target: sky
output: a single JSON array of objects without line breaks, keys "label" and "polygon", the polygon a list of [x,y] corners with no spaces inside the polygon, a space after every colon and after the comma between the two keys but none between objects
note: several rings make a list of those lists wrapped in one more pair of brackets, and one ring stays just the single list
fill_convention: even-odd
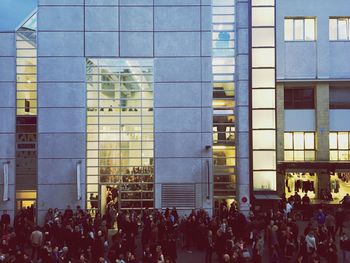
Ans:
[{"label": "sky", "polygon": [[37,6],[37,0],[0,0],[0,31],[14,31],[20,24],[24,19],[28,17]]}]

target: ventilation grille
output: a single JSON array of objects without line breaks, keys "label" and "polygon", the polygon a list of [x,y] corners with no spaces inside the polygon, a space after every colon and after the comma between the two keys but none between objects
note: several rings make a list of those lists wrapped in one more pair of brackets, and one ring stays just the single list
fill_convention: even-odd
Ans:
[{"label": "ventilation grille", "polygon": [[195,185],[193,184],[162,184],[162,208],[170,208],[174,207],[179,208],[195,208]]}]

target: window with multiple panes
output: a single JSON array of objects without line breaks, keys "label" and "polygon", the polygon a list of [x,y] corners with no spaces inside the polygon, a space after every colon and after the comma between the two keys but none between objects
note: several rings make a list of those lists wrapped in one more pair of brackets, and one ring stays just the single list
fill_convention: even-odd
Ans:
[{"label": "window with multiple panes", "polygon": [[315,160],[315,132],[284,132],[284,157],[285,161],[310,161]]},{"label": "window with multiple panes", "polygon": [[316,39],[316,18],[294,17],[287,17],[284,21],[285,42],[286,41],[315,41]]},{"label": "window with multiple panes", "polygon": [[329,105],[330,109],[350,109],[350,87],[346,86],[334,87],[331,86],[329,90]]},{"label": "window with multiple panes", "polygon": [[330,160],[349,160],[350,142],[350,132],[330,132],[329,135],[330,158]]},{"label": "window with multiple panes", "polygon": [[284,108],[287,109],[313,109],[315,108],[314,89],[310,87],[306,88],[296,88],[292,87],[294,88],[285,88],[284,93]]},{"label": "window with multiple panes", "polygon": [[235,195],[236,186],[235,163],[235,113],[234,115],[235,103],[234,74],[235,74],[235,13],[235,1],[229,0],[212,0],[212,46],[213,98],[212,104],[213,110],[213,171],[214,191],[213,195],[216,200],[225,199],[232,199]]},{"label": "window with multiple panes", "polygon": [[330,17],[329,20],[329,40],[350,40],[350,29],[349,25],[350,21],[350,17]]},{"label": "window with multiple panes", "polygon": [[276,107],[275,100],[276,86],[275,84],[276,80],[275,76],[276,72],[275,57],[275,0],[253,0],[251,12],[251,71],[252,76],[251,91],[251,104],[252,108],[251,113],[252,166],[253,180],[253,191],[273,191],[277,190],[276,175]]}]

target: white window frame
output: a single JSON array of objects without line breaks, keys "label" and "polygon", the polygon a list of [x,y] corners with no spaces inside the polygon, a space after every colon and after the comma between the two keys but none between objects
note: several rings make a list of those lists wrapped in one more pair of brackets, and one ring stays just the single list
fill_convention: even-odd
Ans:
[{"label": "white window frame", "polygon": [[[332,41],[350,41],[350,17],[329,17],[329,40]],[[341,21],[345,21],[346,23],[346,38],[340,38],[339,32],[340,34],[339,28],[340,28],[339,24]],[[335,38],[333,32],[331,32],[331,22],[335,20],[336,22],[336,27]]]},{"label": "white window frame", "polygon": [[[312,42],[317,40],[317,21],[316,17],[285,17],[284,20],[284,40],[287,41],[305,41]],[[306,20],[310,20],[313,21],[314,25],[313,34],[313,38],[311,39],[307,39],[306,31]],[[296,39],[296,34],[295,36],[296,31],[295,30],[296,26],[296,22],[298,22],[301,21],[302,23],[302,31],[303,29],[302,35],[303,35],[301,39]],[[293,21],[292,22],[292,32],[290,35],[286,30],[286,22],[289,20]]]}]

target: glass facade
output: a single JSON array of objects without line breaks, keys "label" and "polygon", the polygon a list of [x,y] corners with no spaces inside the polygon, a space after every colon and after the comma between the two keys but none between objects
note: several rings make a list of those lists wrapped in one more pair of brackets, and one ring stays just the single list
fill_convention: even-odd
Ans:
[{"label": "glass facade", "polygon": [[234,81],[235,67],[234,30],[235,16],[234,9],[235,11],[234,1],[230,0],[213,0],[212,5],[212,59],[213,81],[213,155],[214,200],[228,200],[234,198],[236,191],[235,160],[235,117],[234,112],[235,102]]},{"label": "glass facade", "polygon": [[16,176],[15,180],[16,184],[16,209],[20,209],[28,206],[35,205],[36,200],[37,182],[37,83],[37,37],[36,28],[37,16],[35,12],[16,32]]},{"label": "glass facade", "polygon": [[99,208],[104,211],[110,202],[122,209],[140,209],[144,207],[153,207],[154,157],[153,84],[153,60],[145,59],[87,59],[87,156],[86,160],[87,172],[87,208]]},{"label": "glass facade", "polygon": [[253,182],[253,190],[258,191],[276,191],[276,110],[275,59],[275,1],[271,0],[252,0],[251,42],[251,79],[252,83],[251,96],[251,103],[252,111],[251,120],[252,142],[252,160]]}]

